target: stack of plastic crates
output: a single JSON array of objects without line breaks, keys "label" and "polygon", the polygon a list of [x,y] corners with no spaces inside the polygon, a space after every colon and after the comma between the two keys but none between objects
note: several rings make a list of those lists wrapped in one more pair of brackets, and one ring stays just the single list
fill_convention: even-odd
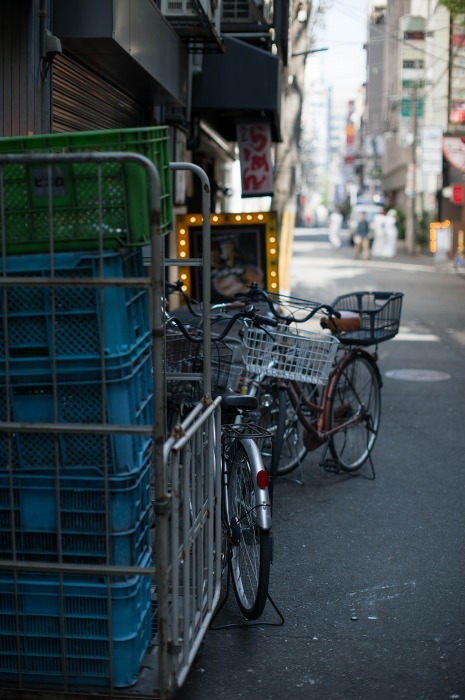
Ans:
[{"label": "stack of plastic crates", "polygon": [[[72,163],[54,164],[50,172],[46,164],[8,165],[3,168],[4,216],[0,222],[0,233],[5,225],[7,253],[47,252],[50,248],[50,202],[53,208],[53,242],[55,251],[98,249],[100,236],[105,248],[113,249],[135,245],[143,245],[150,241],[150,219],[147,204],[147,177],[139,164],[124,162],[108,162],[101,168],[91,163]],[[170,183],[168,127],[145,127],[147,128],[82,132],[7,138],[0,139],[0,154],[19,154],[103,152],[134,152],[144,156],[155,163],[160,177],[161,191],[161,230],[168,234],[172,227],[172,208]]]},{"label": "stack of plastic crates", "polygon": [[[106,163],[97,167],[90,164],[40,167],[28,165],[7,165],[2,168],[2,277],[21,277],[21,283],[0,289],[0,421],[30,426],[25,430],[0,431],[0,558],[38,564],[38,570],[0,571],[0,680],[14,683],[125,686],[135,683],[152,637],[151,577],[142,575],[104,576],[98,566],[151,567],[150,529],[151,519],[151,436],[136,428],[153,424],[153,388],[148,289],[124,283],[125,278],[145,277],[141,246],[149,242],[146,184],[135,164]],[[168,130],[162,128],[58,135],[0,140],[0,152],[9,153],[70,150],[132,150],[149,154],[163,175],[168,166]],[[40,563],[77,565],[65,573],[40,573]],[[79,575],[79,565],[95,566],[95,575]],[[57,431],[34,429],[34,423],[56,425]],[[126,426],[121,430],[99,432],[98,426]],[[166,200],[162,217],[167,228],[171,225]],[[116,279],[115,285],[98,284],[106,278]]]}]

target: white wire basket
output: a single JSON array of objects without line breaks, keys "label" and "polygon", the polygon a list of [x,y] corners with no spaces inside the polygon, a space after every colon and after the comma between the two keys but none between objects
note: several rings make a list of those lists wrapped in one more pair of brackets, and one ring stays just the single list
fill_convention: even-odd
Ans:
[{"label": "white wire basket", "polygon": [[282,379],[322,385],[326,383],[332,366],[339,342],[336,337],[308,330],[291,328],[287,326],[281,326],[276,329],[265,331],[259,328],[250,327],[246,329],[244,334],[245,360],[247,371],[259,374],[265,373],[266,375]]}]

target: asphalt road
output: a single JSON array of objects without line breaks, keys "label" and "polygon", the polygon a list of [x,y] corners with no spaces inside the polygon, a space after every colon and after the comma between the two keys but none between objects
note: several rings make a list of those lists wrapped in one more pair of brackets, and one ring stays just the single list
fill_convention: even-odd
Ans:
[{"label": "asphalt road", "polygon": [[[326,472],[319,465],[321,449],[308,455],[295,480],[279,480],[275,490],[274,527],[275,552],[270,593],[285,619],[283,626],[266,626],[279,620],[270,603],[257,626],[242,626],[207,632],[201,652],[175,700],[303,699],[320,700],[443,700],[465,698],[465,540],[464,437],[465,419],[465,278],[454,273],[446,262],[399,254],[394,260],[353,261],[352,248],[331,249],[323,230],[299,230],[295,238],[291,277],[293,295],[329,301],[341,293],[357,290],[391,290],[405,293],[401,329],[397,338],[380,345],[379,363],[383,378],[381,426],[373,456],[376,477],[373,481],[368,464],[355,476]],[[214,623],[219,624],[242,623],[232,594]]]}]

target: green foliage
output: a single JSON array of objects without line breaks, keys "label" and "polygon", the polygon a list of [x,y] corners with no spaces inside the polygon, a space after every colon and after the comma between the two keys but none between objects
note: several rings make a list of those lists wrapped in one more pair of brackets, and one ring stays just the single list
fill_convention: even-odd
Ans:
[{"label": "green foliage", "polygon": [[405,216],[404,212],[400,209],[396,207],[397,217],[397,221],[398,237],[401,241],[405,239]]},{"label": "green foliage", "polygon": [[344,201],[342,203],[340,207],[340,209],[345,221],[348,221],[351,211],[351,206],[349,197],[346,197]]},{"label": "green foliage", "polygon": [[444,7],[450,12],[452,16],[456,17],[458,15],[465,14],[465,0],[439,0],[439,4]]},{"label": "green foliage", "polygon": [[430,213],[424,210],[421,215],[417,221],[417,241],[420,245],[424,245],[428,243],[429,239],[430,217]]}]

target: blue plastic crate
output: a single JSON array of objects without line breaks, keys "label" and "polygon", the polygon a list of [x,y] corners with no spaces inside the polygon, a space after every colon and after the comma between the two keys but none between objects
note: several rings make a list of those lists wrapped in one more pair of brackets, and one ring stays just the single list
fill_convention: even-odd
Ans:
[{"label": "blue plastic crate", "polygon": [[[18,560],[49,562],[58,561],[60,551],[64,563],[96,564],[106,564],[107,533],[109,542],[109,563],[117,565],[138,565],[148,552],[150,543],[150,453],[144,468],[129,476],[108,477],[108,531],[106,519],[105,485],[103,476],[96,470],[61,472],[57,481],[55,474],[48,470],[35,472],[25,471],[15,472],[10,476],[7,472],[0,473],[0,548],[3,558],[13,558],[13,550]],[[14,535],[12,524],[12,514],[14,518]]]},{"label": "blue plastic crate", "polygon": [[[54,359],[58,374],[78,378],[85,373],[87,378],[98,378],[103,370],[108,377],[121,377],[130,371],[135,357],[151,344],[147,290],[140,288],[114,287],[35,287],[26,285],[6,289],[0,296],[0,382],[5,370],[4,359],[8,355],[10,376],[42,377],[45,372],[51,375]],[[79,252],[5,257],[6,277],[19,276],[42,279],[49,276],[53,265],[54,275],[58,278],[109,278],[144,277],[143,257],[140,248],[129,251],[113,251],[102,254]]]},{"label": "blue plastic crate", "polygon": [[[151,426],[153,422],[153,387],[151,350],[147,349],[133,366],[131,374],[123,378],[103,381],[80,381],[70,382],[64,379],[58,379],[56,390],[47,378],[40,381],[10,385],[8,394],[10,410],[8,414],[7,393],[5,387],[0,387],[0,421],[11,420],[32,423],[39,422],[64,424],[69,423],[88,424],[121,424],[133,426]],[[147,435],[127,434],[116,435],[63,433],[55,435],[48,433],[34,433],[31,425],[31,432],[0,433],[0,468],[9,463],[12,469],[56,468],[57,458],[61,468],[94,468],[103,469],[106,460],[109,473],[129,473],[142,467],[145,454],[151,442],[151,437]],[[24,381],[28,378],[12,378],[16,381]],[[103,410],[102,393],[107,410]]]},{"label": "blue plastic crate", "polygon": [[[103,577],[96,579],[64,575],[62,587],[57,575],[18,574],[16,587],[13,575],[1,572],[0,577],[0,679],[9,682],[39,683],[107,686],[111,682],[118,687],[130,686],[137,681],[141,663],[151,641],[152,630],[151,599],[151,579],[147,576],[137,576],[107,583]],[[150,558],[148,554],[142,565],[149,566]]]}]

